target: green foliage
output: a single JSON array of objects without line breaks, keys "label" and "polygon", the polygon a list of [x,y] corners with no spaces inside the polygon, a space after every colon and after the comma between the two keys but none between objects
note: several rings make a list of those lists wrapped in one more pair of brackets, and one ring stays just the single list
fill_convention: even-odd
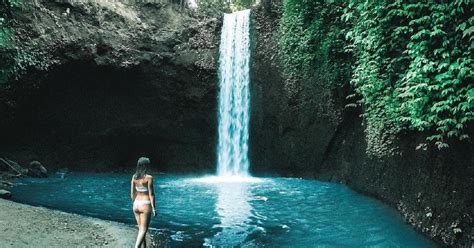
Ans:
[{"label": "green foliage", "polygon": [[10,14],[11,8],[17,8],[21,7],[21,0],[0,0],[3,6],[0,16],[0,86],[11,80],[18,80],[28,69],[33,68],[40,70],[46,69],[49,65],[47,56],[36,51],[31,50],[29,47],[17,47],[15,33],[11,26],[11,20],[8,19]]},{"label": "green foliage", "polygon": [[236,11],[247,9],[251,8],[255,1],[253,0],[236,0],[232,3],[231,4],[231,10]]},{"label": "green foliage", "polygon": [[11,6],[14,7],[19,7],[22,3],[23,0],[9,0]]},{"label": "green foliage", "polygon": [[334,83],[334,87],[344,81],[340,77],[347,77],[349,70],[350,62],[347,55],[344,51],[345,45],[343,23],[339,17],[342,15],[343,7],[342,1],[332,1],[328,2],[320,1],[298,0],[286,0],[283,4],[283,14],[280,27],[279,34],[280,57],[283,64],[284,71],[290,80],[298,81],[303,80],[316,75]]},{"label": "green foliage", "polygon": [[[12,57],[10,53],[10,50],[12,46],[14,34],[8,22],[6,12],[2,12],[0,16],[0,84],[1,84],[9,79],[10,73],[9,69],[13,63],[11,59]],[[5,11],[5,9],[2,10]]]},{"label": "green foliage", "polygon": [[224,12],[230,12],[230,7],[229,3],[226,2],[228,1],[212,0],[196,0],[196,2],[199,8],[199,10],[209,15],[216,15],[220,16]]},{"label": "green foliage", "polygon": [[[448,147],[447,139],[452,137],[461,139],[468,138],[464,132],[466,124],[474,119],[474,103],[468,92],[473,92],[473,33],[474,26],[473,5],[460,1],[447,1],[434,4],[424,2],[412,3],[406,0],[390,1],[351,1],[342,18],[352,27],[347,36],[351,42],[350,46],[357,60],[353,73],[352,82],[358,92],[362,97],[365,109],[364,115],[368,122],[381,121],[386,124],[379,131],[398,132],[402,130],[428,131],[433,134],[427,138],[427,142],[434,143],[439,149]],[[387,129],[389,125],[393,130]]]},{"label": "green foliage", "polygon": [[5,48],[9,46],[11,44],[12,40],[13,33],[7,22],[4,18],[0,18],[0,48]]},{"label": "green foliage", "polygon": [[[396,150],[395,139],[397,134],[405,130],[413,130],[430,134],[426,143],[436,145],[439,149],[447,147],[450,138],[467,139],[466,126],[474,120],[474,68],[473,64],[474,18],[473,12],[474,4],[470,1],[440,1],[436,3],[422,1],[394,0],[367,1],[363,0],[336,1],[284,0],[279,43],[282,53],[283,68],[290,79],[300,81],[320,72],[322,66],[333,72],[327,75],[344,75],[351,74],[350,81],[360,99],[358,103],[363,106],[363,114],[366,125],[367,151],[370,155],[381,157],[393,154]],[[345,51],[353,55],[354,61],[350,61],[347,56],[341,56]],[[352,63],[352,68],[348,71],[346,63]],[[349,77],[334,77],[344,80]],[[335,87],[333,83],[327,87]]]},{"label": "green foliage", "polygon": [[[396,61],[391,61],[386,58],[388,48],[391,43],[387,42],[385,34],[390,32],[388,27],[383,23],[377,20],[384,20],[384,14],[385,3],[381,1],[378,2],[374,1],[357,4],[352,1],[345,10],[342,18],[351,28],[346,34],[346,38],[352,42],[346,48],[353,53],[356,59],[353,70],[351,82],[357,92],[362,98],[361,103],[363,103],[364,111],[363,115],[366,123],[367,154],[377,157],[383,157],[393,155],[396,151],[396,146],[394,145],[395,135],[399,131],[397,123],[398,99],[394,94],[394,89],[392,83],[393,76],[392,73],[398,73],[402,69]],[[404,52],[398,51],[395,56],[395,60],[400,58]]]},{"label": "green foliage", "polygon": [[196,0],[197,5],[198,5],[200,10],[203,11],[208,14],[219,15],[219,16],[224,12],[232,12],[250,8],[257,2],[254,0],[233,0],[229,1],[215,0]]}]

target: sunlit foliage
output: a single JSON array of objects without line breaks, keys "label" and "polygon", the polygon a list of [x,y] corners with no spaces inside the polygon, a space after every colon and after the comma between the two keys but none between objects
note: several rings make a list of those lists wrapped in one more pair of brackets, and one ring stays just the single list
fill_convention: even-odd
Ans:
[{"label": "sunlit foliage", "polygon": [[[317,37],[326,36],[328,26],[331,32],[337,32],[329,42],[332,47],[340,49],[340,43],[344,42],[345,50],[351,53],[355,60],[351,73],[351,83],[360,99],[363,108],[369,155],[384,156],[393,154],[395,147],[393,142],[396,135],[405,130],[412,130],[428,133],[426,144],[435,144],[439,149],[448,147],[449,139],[467,139],[466,125],[474,120],[473,46],[474,30],[473,4],[468,1],[441,1],[437,3],[417,2],[403,0],[391,1],[370,1],[352,0],[340,4],[336,1],[285,0],[280,43],[283,53],[282,59],[290,77],[300,78],[317,70],[319,53],[324,47]],[[339,35],[345,35],[345,40],[338,39]]]}]

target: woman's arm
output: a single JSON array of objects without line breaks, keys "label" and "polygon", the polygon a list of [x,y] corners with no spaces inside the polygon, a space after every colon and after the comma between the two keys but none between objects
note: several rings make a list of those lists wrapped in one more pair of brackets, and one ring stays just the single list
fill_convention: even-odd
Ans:
[{"label": "woman's arm", "polygon": [[154,177],[150,176],[149,185],[148,183],[149,189],[149,196],[153,212],[153,215],[156,216],[155,203],[155,198],[153,182],[153,178]]},{"label": "woman's arm", "polygon": [[133,177],[132,176],[131,183],[130,196],[132,200],[133,202],[136,196],[136,190],[135,190]]}]

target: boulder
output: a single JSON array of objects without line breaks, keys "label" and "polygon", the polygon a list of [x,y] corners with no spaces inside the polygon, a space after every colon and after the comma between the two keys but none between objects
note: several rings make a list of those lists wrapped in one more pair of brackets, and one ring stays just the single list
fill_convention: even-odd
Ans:
[{"label": "boulder", "polygon": [[0,189],[0,198],[6,199],[10,199],[11,197],[11,192],[6,190]]},{"label": "boulder", "polygon": [[47,169],[38,161],[34,161],[30,162],[28,170],[27,175],[33,177],[47,177]]}]

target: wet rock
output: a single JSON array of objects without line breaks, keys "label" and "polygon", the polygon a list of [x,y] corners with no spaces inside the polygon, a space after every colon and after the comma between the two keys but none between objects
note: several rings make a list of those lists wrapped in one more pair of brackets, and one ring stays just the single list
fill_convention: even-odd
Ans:
[{"label": "wet rock", "polygon": [[0,189],[0,198],[6,199],[10,199],[12,195],[11,192],[6,190]]},{"label": "wet rock", "polygon": [[43,178],[48,176],[47,173],[47,169],[38,161],[33,161],[31,162],[30,162],[28,170],[27,175],[33,177],[38,177]]},{"label": "wet rock", "polygon": [[0,186],[9,187],[11,187],[13,185],[12,182],[7,181],[3,180],[0,180]]}]

